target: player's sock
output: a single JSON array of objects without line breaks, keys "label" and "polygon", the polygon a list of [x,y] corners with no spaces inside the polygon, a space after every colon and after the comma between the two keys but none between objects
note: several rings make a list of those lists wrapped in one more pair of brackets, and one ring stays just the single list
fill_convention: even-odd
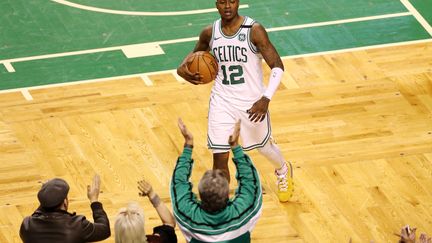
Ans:
[{"label": "player's sock", "polygon": [[275,170],[276,174],[279,175],[286,175],[288,170],[288,167],[286,163],[284,163],[282,167],[278,169]]},{"label": "player's sock", "polygon": [[273,165],[275,169],[279,169],[283,167],[285,163],[285,161],[281,152],[278,146],[270,139],[263,147],[259,148],[258,147],[258,151],[270,161]]}]

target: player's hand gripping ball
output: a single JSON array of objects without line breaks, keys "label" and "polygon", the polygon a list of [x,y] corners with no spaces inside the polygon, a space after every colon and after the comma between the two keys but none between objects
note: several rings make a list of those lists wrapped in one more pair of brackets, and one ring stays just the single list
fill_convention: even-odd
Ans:
[{"label": "player's hand gripping ball", "polygon": [[195,73],[197,72],[202,76],[201,81],[203,81],[203,83],[208,83],[212,81],[216,78],[218,71],[218,65],[216,60],[213,55],[206,51],[197,51],[192,54],[189,58],[188,63],[188,68],[190,72]]}]

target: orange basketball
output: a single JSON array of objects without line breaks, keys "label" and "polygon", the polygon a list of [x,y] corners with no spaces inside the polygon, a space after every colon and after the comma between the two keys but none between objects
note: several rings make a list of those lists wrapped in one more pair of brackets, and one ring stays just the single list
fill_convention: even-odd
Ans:
[{"label": "orange basketball", "polygon": [[203,83],[208,83],[212,81],[216,78],[218,71],[218,65],[216,60],[213,55],[206,51],[197,51],[191,55],[188,61],[189,61],[189,65],[188,67],[189,71],[193,73],[198,72],[202,77],[201,81],[205,82]]}]

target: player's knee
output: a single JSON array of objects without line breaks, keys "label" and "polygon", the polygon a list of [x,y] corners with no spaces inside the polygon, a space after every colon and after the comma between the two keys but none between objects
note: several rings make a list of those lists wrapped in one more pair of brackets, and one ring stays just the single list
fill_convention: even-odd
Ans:
[{"label": "player's knee", "polygon": [[258,152],[265,155],[266,154],[271,152],[272,150],[271,145],[272,147],[272,144],[269,140],[263,147],[257,148]]}]

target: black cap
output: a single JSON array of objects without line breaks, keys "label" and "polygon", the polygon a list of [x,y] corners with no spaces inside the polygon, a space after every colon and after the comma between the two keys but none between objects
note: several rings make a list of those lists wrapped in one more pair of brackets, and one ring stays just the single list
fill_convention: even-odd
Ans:
[{"label": "black cap", "polygon": [[69,187],[68,183],[64,180],[60,178],[54,178],[43,184],[37,196],[40,203],[41,207],[46,208],[52,208],[60,205],[64,200],[66,198],[69,191]]}]

